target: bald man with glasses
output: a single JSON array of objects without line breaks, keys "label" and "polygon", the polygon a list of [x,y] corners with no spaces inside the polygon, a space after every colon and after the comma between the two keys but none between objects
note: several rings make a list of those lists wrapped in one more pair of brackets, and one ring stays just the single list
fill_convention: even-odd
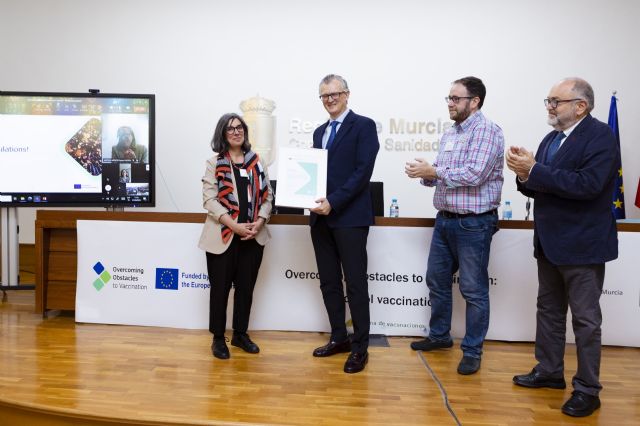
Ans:
[{"label": "bald man with glasses", "polygon": [[507,153],[507,166],[517,174],[516,183],[519,191],[528,197],[534,197],[534,256],[537,260],[539,286],[537,302],[535,353],[537,364],[529,373],[513,377],[514,384],[524,387],[562,389],[566,387],[564,376],[564,360],[567,311],[571,307],[573,329],[577,348],[578,368],[571,382],[574,390],[571,397],[562,407],[562,412],[570,416],[581,417],[590,415],[600,407],[599,393],[603,387],[599,381],[602,317],[599,301],[604,282],[605,262],[616,259],[618,255],[617,229],[611,206],[616,176],[620,167],[617,142],[609,126],[592,117],[590,113],[594,106],[594,92],[589,83],[579,78],[569,78],[560,81],[552,87],[544,102],[548,115],[547,123],[555,129],[544,137],[535,155],[522,147],[511,147]]}]

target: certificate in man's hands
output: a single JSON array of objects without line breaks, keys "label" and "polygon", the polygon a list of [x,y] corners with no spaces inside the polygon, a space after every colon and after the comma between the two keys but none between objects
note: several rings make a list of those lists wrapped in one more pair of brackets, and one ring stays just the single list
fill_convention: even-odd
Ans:
[{"label": "certificate in man's hands", "polygon": [[310,148],[278,147],[277,183],[276,206],[304,208],[310,209],[319,205],[314,201],[326,196],[327,167],[327,150]]}]

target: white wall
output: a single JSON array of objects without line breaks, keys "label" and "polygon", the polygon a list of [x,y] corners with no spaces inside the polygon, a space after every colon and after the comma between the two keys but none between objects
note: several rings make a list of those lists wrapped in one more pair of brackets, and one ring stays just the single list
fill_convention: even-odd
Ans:
[{"label": "white wall", "polygon": [[[330,71],[346,76],[351,88],[350,106],[357,112],[371,117],[382,124],[381,149],[373,178],[385,181],[385,204],[394,196],[399,198],[402,216],[433,217],[432,193],[404,176],[404,162],[420,155],[433,160],[434,153],[385,151],[386,138],[436,140],[439,135],[389,135],[389,120],[446,121],[448,117],[444,100],[453,79],[472,74],[483,79],[489,90],[483,112],[503,128],[507,143],[534,149],[549,130],[542,101],[552,84],[565,76],[580,76],[592,83],[597,97],[594,116],[606,122],[611,91],[618,90],[620,127],[628,218],[640,218],[640,209],[633,206],[640,170],[640,128],[637,79],[640,57],[634,44],[639,38],[640,3],[623,0],[505,1],[340,1],[302,2],[296,0],[225,2],[201,0],[172,1],[168,0],[61,0],[53,2],[42,0],[0,1],[0,90],[59,91],[84,91],[94,87],[106,92],[156,93],[157,99],[157,162],[165,179],[158,173],[157,211],[201,212],[200,178],[204,170],[204,160],[211,155],[209,140],[220,114],[239,110],[238,103],[257,94],[276,101],[277,145],[289,145],[293,140],[309,142],[312,134],[291,132],[291,120],[322,121],[327,117],[317,96],[318,80]],[[506,170],[503,200],[512,200],[515,219],[524,217],[524,199],[516,192],[512,174]],[[20,209],[21,243],[33,243],[35,210]]]}]

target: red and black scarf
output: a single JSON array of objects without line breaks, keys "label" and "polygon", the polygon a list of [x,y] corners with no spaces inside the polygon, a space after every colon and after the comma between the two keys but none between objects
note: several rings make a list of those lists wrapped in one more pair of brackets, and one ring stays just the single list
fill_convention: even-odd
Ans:
[{"label": "red and black scarf", "polygon": [[[249,181],[248,190],[248,217],[252,223],[258,219],[258,214],[261,206],[268,196],[268,186],[262,165],[259,161],[258,155],[252,151],[245,152],[243,167],[247,172]],[[221,158],[219,158],[216,164],[215,175],[218,185],[218,200],[227,210],[232,219],[236,220],[239,215],[239,206],[238,201],[234,195],[233,176],[233,168],[232,161],[228,152]],[[230,240],[233,234],[232,230],[223,224],[221,224],[222,239],[225,244]]]}]

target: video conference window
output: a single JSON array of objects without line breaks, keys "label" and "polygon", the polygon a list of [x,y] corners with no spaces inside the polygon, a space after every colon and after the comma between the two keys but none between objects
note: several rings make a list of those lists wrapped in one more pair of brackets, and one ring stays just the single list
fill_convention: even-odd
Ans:
[{"label": "video conference window", "polygon": [[104,121],[105,130],[104,135],[104,142],[105,152],[104,157],[106,161],[115,161],[136,162],[149,163],[147,124],[144,117],[134,117],[118,114],[118,115],[106,117]]},{"label": "video conference window", "polygon": [[153,116],[153,95],[109,95],[91,96],[87,95],[19,94],[0,93],[0,171],[0,205],[25,203],[76,204],[109,204],[116,202],[141,204],[152,202],[151,191],[152,187],[151,172]]},{"label": "video conference window", "polygon": [[127,164],[121,164],[119,168],[120,171],[119,176],[119,182],[122,183],[130,183],[131,181],[131,166]]}]

